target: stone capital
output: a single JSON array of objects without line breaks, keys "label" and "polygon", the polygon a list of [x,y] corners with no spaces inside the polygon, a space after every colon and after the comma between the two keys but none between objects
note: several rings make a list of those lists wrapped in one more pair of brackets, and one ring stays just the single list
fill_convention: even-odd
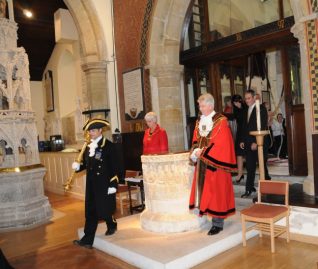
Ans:
[{"label": "stone capital", "polygon": [[298,39],[299,41],[299,43],[304,42],[306,37],[305,25],[306,24],[302,22],[298,22],[294,24],[291,28],[291,33],[293,33],[294,37]]},{"label": "stone capital", "polygon": [[167,77],[174,76],[183,74],[184,66],[180,65],[161,65],[157,66],[149,65],[144,68],[151,70],[150,71],[150,75],[156,77]]},{"label": "stone capital", "polygon": [[82,69],[84,72],[91,71],[99,72],[100,71],[106,71],[107,69],[107,62],[105,61],[101,61],[97,62],[90,62],[82,64]]}]

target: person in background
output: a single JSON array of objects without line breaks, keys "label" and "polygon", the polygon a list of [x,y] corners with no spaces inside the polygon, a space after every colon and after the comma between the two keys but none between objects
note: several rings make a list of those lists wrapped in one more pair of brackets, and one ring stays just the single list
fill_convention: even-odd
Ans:
[{"label": "person in background", "polygon": [[238,174],[236,178],[236,182],[239,183],[243,178],[244,180],[243,169],[243,161],[244,151],[240,146],[239,140],[241,136],[242,131],[243,119],[243,113],[244,109],[246,106],[241,96],[239,95],[233,95],[232,98],[233,110],[233,114],[236,121],[236,126],[237,126],[236,130],[235,145],[235,151],[237,159],[237,162]]},{"label": "person in background", "polygon": [[274,144],[275,154],[277,158],[285,159],[286,157],[287,151],[286,134],[285,121],[283,117],[282,113],[278,113],[277,116],[277,120],[274,120],[271,126],[273,132],[274,140]]},{"label": "person in background", "polygon": [[[243,119],[242,130],[241,135],[239,140],[241,149],[245,150],[246,158],[246,167],[247,173],[246,188],[245,192],[241,197],[248,197],[253,193],[251,192],[256,192],[254,185],[256,168],[256,164],[258,159],[258,148],[256,142],[256,137],[250,134],[250,131],[257,131],[257,121],[255,101],[255,92],[252,90],[247,90],[245,93],[245,101],[248,107],[244,109],[243,114]],[[264,138],[264,143],[263,150],[264,160],[265,180],[270,180],[271,179],[268,173],[267,164],[267,155],[269,140],[267,134]],[[261,130],[268,130],[267,119],[267,112],[265,107],[262,104],[260,107],[261,126]]]},{"label": "person in background", "polygon": [[223,115],[214,111],[214,99],[212,95],[207,93],[200,96],[198,100],[199,109],[202,114],[196,123],[192,143],[192,147],[190,153],[190,158],[196,166],[190,197],[189,206],[190,210],[198,207],[200,216],[208,214],[212,216],[212,226],[207,235],[214,235],[223,230],[224,219],[235,213],[235,204],[233,187],[232,182],[231,172],[236,172],[236,162],[233,139],[228,123],[227,118]]},{"label": "person in background", "polygon": [[143,153],[144,155],[151,154],[159,154],[168,153],[168,139],[166,131],[162,128],[161,128],[157,122],[157,115],[153,112],[148,112],[145,116],[144,118],[146,122],[146,123],[149,128],[145,130],[145,132],[143,140]]},{"label": "person in background", "polygon": [[225,96],[224,99],[224,105],[225,103],[223,113],[228,114],[229,114],[233,113],[233,109],[231,100],[231,96]]},{"label": "person in background", "polygon": [[79,240],[75,240],[72,242],[76,245],[87,248],[92,248],[99,219],[100,220],[105,220],[107,227],[106,236],[114,234],[117,229],[117,223],[113,216],[116,209],[116,193],[118,184],[119,158],[113,143],[105,138],[102,134],[104,128],[110,124],[105,120],[99,119],[91,119],[84,125],[83,130],[88,132],[91,140],[90,144],[86,148],[84,154],[82,163],[74,162],[71,167],[77,172],[86,169],[86,182],[85,205],[85,219],[84,236]]}]

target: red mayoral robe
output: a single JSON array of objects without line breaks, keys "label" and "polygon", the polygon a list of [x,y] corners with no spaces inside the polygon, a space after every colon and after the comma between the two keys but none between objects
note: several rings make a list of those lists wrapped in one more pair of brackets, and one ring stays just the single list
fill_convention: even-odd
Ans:
[{"label": "red mayoral robe", "polygon": [[201,215],[209,214],[213,217],[224,218],[235,213],[235,204],[231,173],[237,171],[236,160],[232,135],[226,117],[219,113],[217,113],[212,117],[213,127],[207,137],[201,137],[199,131],[199,121],[197,121],[192,142],[192,150],[198,147],[204,143],[205,145],[197,163],[193,180],[189,206],[192,210],[195,206],[195,196],[196,182],[200,176],[203,177],[203,188],[199,208],[200,212],[198,213]]},{"label": "red mayoral robe", "polygon": [[155,129],[151,135],[150,130],[150,128],[146,129],[145,132],[143,140],[143,154],[147,155],[148,154],[158,154],[167,153],[168,151],[168,140],[166,131],[157,124],[157,125]]}]

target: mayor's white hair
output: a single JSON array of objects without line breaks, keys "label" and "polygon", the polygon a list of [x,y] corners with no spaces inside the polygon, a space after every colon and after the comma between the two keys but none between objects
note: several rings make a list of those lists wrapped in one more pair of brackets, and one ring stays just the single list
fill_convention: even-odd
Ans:
[{"label": "mayor's white hair", "polygon": [[210,93],[207,93],[203,94],[199,97],[197,101],[200,102],[206,102],[204,103],[209,104],[213,106],[214,106],[214,98]]}]

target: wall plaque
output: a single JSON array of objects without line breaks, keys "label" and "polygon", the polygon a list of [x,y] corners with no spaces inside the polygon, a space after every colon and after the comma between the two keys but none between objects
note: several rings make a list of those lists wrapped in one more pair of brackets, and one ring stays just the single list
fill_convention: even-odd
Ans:
[{"label": "wall plaque", "polygon": [[144,107],[144,94],[143,73],[143,69],[140,67],[134,69],[123,72],[123,83],[124,91],[125,113],[125,119],[130,120],[143,119],[145,114]]}]

